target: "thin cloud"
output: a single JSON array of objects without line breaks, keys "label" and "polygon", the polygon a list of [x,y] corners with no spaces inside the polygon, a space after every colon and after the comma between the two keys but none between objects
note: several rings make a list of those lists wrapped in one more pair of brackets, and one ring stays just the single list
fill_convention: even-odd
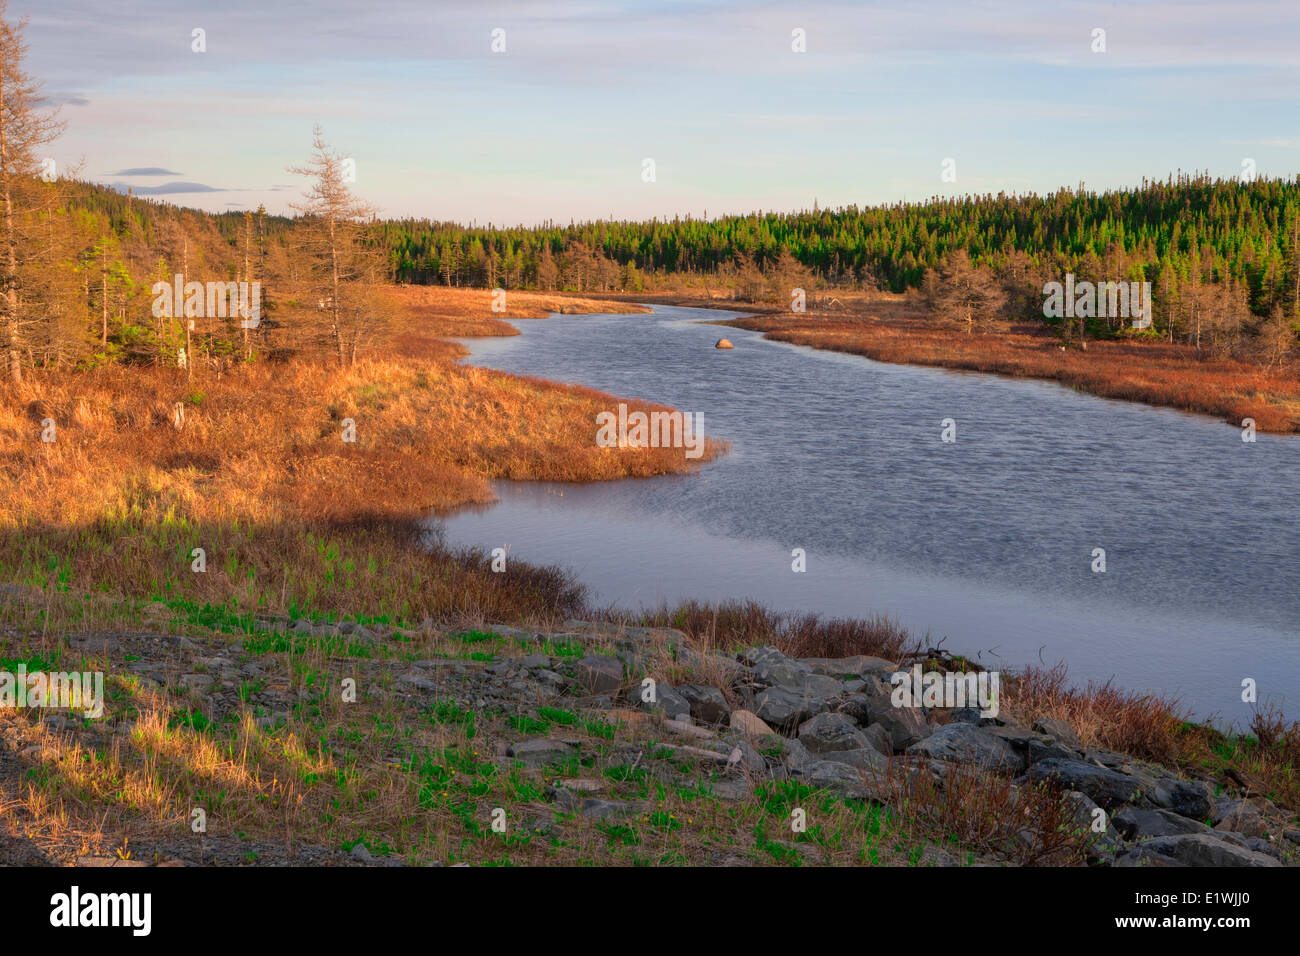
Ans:
[{"label": "thin cloud", "polygon": [[154,186],[143,186],[121,183],[108,184],[110,188],[124,193],[129,189],[136,195],[160,195],[223,192],[227,190],[198,183],[177,181]]},{"label": "thin cloud", "polygon": [[181,173],[160,167],[133,167],[116,172],[111,175],[118,176],[179,176]]}]

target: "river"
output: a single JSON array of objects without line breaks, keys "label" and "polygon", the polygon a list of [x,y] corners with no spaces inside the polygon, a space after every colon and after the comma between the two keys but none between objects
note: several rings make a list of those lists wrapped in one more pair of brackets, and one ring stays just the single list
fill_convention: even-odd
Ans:
[{"label": "river", "polygon": [[[1065,661],[1074,683],[1113,679],[1119,687],[1175,693],[1198,717],[1244,726],[1253,708],[1241,700],[1243,678],[1257,681],[1259,699],[1300,714],[1300,437],[1263,435],[1244,443],[1239,428],[1204,417],[1086,395],[1049,383],[901,365],[763,340],[760,334],[698,323],[732,316],[715,310],[657,306],[654,314],[569,316],[518,322],[519,337],[464,340],[471,364],[585,385],[702,414],[707,434],[731,441],[731,452],[690,475],[595,484],[497,483],[498,503],[433,520],[450,544],[508,548],[513,558],[568,567],[591,590],[593,603],[634,606],[691,597],[712,600],[753,597],[779,609],[808,609],[839,616],[889,615],[917,634],[992,667]],[[791,571],[793,548],[805,549],[807,572]],[[956,441],[941,441],[942,420],[955,420]],[[1093,571],[1097,547],[1105,551],[1105,572]],[[722,334],[736,344],[733,351],[712,348]]]}]

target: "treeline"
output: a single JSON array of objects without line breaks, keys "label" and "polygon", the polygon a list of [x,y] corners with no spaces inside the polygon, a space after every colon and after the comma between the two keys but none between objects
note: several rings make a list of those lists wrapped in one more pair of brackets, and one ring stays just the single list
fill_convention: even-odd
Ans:
[{"label": "treeline", "polygon": [[[1155,309],[1153,334],[1209,341],[1212,328],[1216,349],[1257,332],[1260,323],[1292,324],[1300,320],[1300,179],[1245,182],[1181,174],[1164,181],[1144,181],[1138,188],[1100,192],[1062,189],[1047,196],[985,196],[871,207],[648,222],[608,221],[527,228],[470,227],[408,218],[380,224],[375,234],[397,279],[412,283],[518,287],[576,291],[643,291],[684,275],[716,282],[746,301],[780,301],[788,279],[833,287],[870,287],[902,292],[963,268],[961,253],[976,271],[1002,282],[1013,316],[1042,318],[1042,285],[1071,273],[1080,281],[1152,283]],[[1098,319],[1092,331],[1105,335],[1122,324]]]}]

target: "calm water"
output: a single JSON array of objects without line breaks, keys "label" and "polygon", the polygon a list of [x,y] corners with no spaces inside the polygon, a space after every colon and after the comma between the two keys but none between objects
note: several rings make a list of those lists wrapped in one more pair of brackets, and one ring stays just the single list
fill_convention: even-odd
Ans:
[{"label": "calm water", "polygon": [[[466,340],[470,363],[584,385],[703,413],[706,433],[731,441],[732,452],[693,475],[589,485],[500,483],[497,505],[463,511],[441,522],[448,543],[508,548],[514,558],[569,567],[592,590],[594,601],[632,606],[682,598],[757,598],[773,607],[858,616],[882,612],[990,665],[1066,661],[1075,680],[1114,678],[1122,687],[1174,691],[1201,716],[1242,724],[1251,712],[1240,700],[1242,678],[1256,679],[1261,697],[1300,715],[1300,439],[1260,435],[1254,444],[1242,442],[1240,429],[1206,418],[1078,394],[1052,384],[896,365],[764,341],[758,334],[696,323],[730,316],[711,310],[658,307],[654,315],[564,316],[518,323],[519,338]],[[791,548],[807,551],[807,573],[791,572]],[[945,417],[957,422],[956,443],[939,440]],[[1093,548],[1105,548],[1106,573],[1092,572]],[[732,352],[711,347],[723,333],[737,345]]]}]

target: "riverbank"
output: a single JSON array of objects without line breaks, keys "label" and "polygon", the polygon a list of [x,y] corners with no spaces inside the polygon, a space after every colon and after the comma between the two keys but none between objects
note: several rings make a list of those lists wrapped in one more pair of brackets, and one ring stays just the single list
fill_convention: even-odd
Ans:
[{"label": "riverbank", "polygon": [[[679,448],[602,448],[595,443],[596,415],[626,401],[633,410],[665,409],[588,389],[458,365],[465,350],[440,336],[495,333],[490,293],[453,291],[435,303],[394,288],[385,335],[355,366],[341,370],[313,357],[235,366],[221,374],[135,366],[42,372],[21,385],[0,382],[0,580],[85,593],[115,593],[142,600],[167,594],[240,612],[366,612],[395,618],[470,614],[515,615],[562,614],[573,606],[572,589],[553,574],[490,574],[486,559],[411,548],[420,521],[433,510],[491,500],[490,479],[597,481],[687,472],[721,452],[725,445],[709,440],[696,460]],[[512,293],[505,317],[542,317],[557,308],[611,310],[609,303]]]},{"label": "riverbank", "polygon": [[[1294,811],[1257,791],[1246,770],[1263,745],[1181,725],[1140,698],[1067,692],[1050,673],[1008,679],[989,717],[970,707],[899,706],[890,687],[897,668],[935,674],[971,672],[971,662],[860,640],[851,656],[813,657],[814,643],[734,647],[711,638],[688,613],[684,631],[661,624],[568,620],[548,628],[490,625],[461,629],[259,616],[218,628],[171,624],[173,605],[155,602],[121,609],[136,618],[123,629],[82,631],[23,661],[29,670],[91,670],[105,674],[105,711],[93,720],[66,711],[0,710],[0,786],[9,798],[0,812],[0,863],[100,866],[275,865],[1038,865],[1297,865],[1300,842]],[[1107,745],[1145,732],[1181,741],[1180,752],[1142,758]],[[9,587],[4,596],[11,607],[43,596]],[[6,668],[19,633],[2,631]]]},{"label": "riverbank", "polygon": [[1003,323],[991,331],[968,334],[963,329],[940,321],[914,296],[829,290],[803,314],[698,294],[626,296],[629,301],[733,310],[753,314],[717,323],[764,333],[769,338],[788,343],[855,354],[882,362],[922,365],[1052,381],[1095,395],[1210,415],[1241,427],[1243,419],[1252,418],[1258,431],[1292,434],[1300,431],[1300,379],[1295,362],[1270,368],[1228,357],[1198,356],[1195,347],[1145,339],[1088,341],[1087,349],[1067,348],[1044,326]]}]

